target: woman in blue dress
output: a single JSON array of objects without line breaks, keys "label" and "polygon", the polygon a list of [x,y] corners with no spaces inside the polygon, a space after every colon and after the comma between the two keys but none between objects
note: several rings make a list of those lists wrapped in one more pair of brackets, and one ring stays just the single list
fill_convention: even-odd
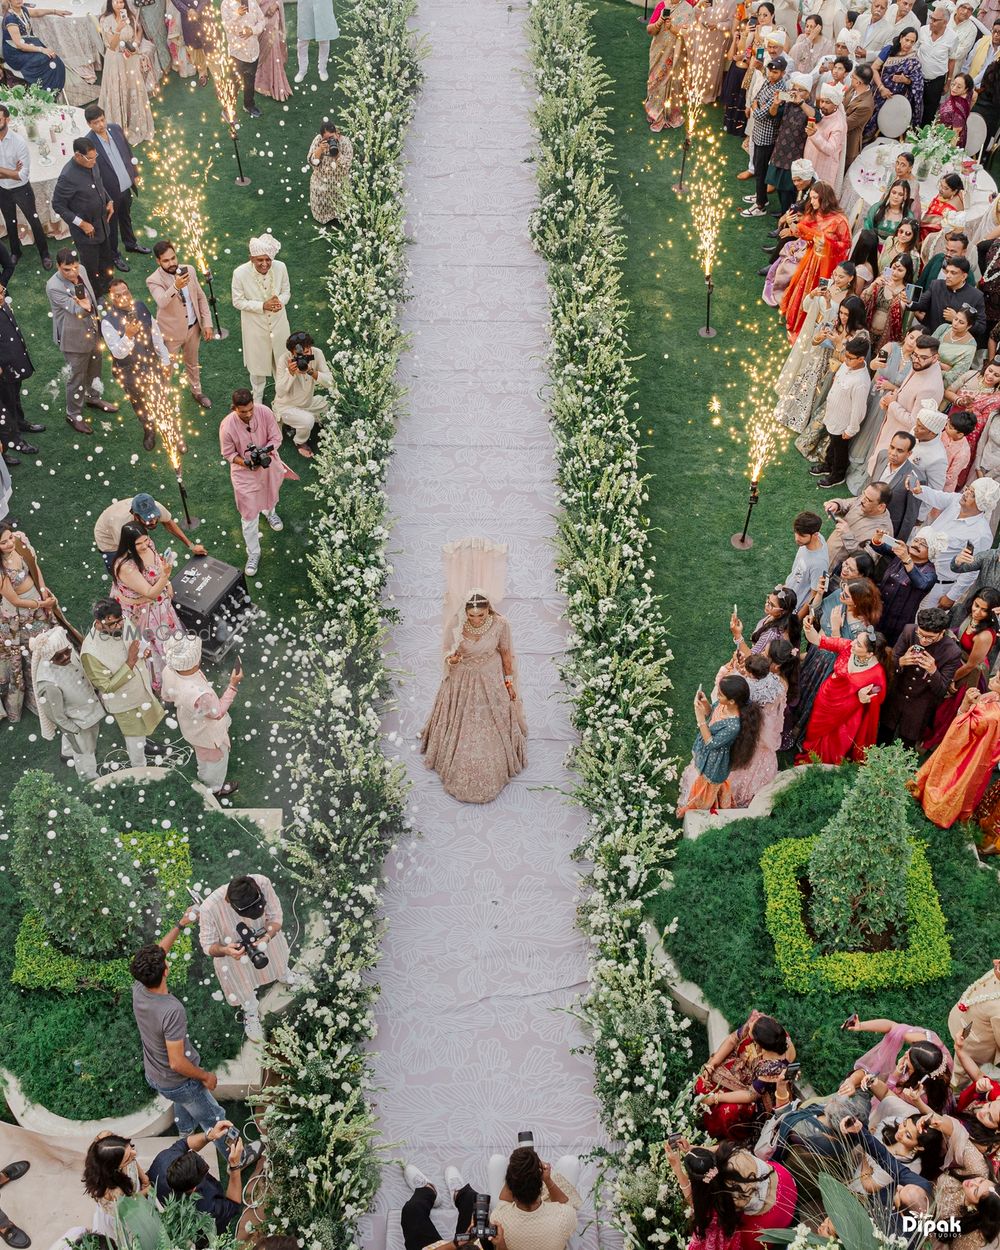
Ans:
[{"label": "woman in blue dress", "polygon": [[31,17],[70,16],[71,10],[38,8],[21,0],[8,0],[8,10],[3,16],[2,54],[5,64],[29,84],[36,84],[50,91],[59,92],[65,87],[66,67],[62,59],[32,31]]}]

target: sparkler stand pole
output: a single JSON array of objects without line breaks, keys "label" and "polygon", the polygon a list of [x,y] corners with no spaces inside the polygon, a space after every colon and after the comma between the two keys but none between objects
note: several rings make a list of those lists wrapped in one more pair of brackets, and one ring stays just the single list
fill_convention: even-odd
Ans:
[{"label": "sparkler stand pole", "polygon": [[706,278],[707,292],[706,323],[704,327],[699,328],[698,334],[704,338],[710,338],[715,337],[717,333],[716,329],[711,326],[711,304],[714,287],[711,274],[707,274]]},{"label": "sparkler stand pole", "polygon": [[219,318],[216,298],[213,286],[213,274],[207,269],[203,274],[203,279],[208,289],[208,298],[215,327],[214,340],[225,340],[229,335],[229,330],[221,325]]},{"label": "sparkler stand pole", "polygon": [[175,474],[179,490],[184,514],[184,520],[180,522],[181,528],[186,531],[190,532],[196,529],[200,523],[200,519],[191,515],[189,508],[189,504],[186,489],[179,470]]},{"label": "sparkler stand pole", "polygon": [[237,137],[237,128],[234,123],[230,123],[229,128],[238,167],[238,176],[235,180],[236,185],[241,186],[245,186],[250,185],[250,179],[245,176],[242,167],[240,154]]},{"label": "sparkler stand pole", "polygon": [[642,16],[636,19],[644,24],[648,24],[648,0],[644,0],[643,7],[643,12]]},{"label": "sparkler stand pole", "polygon": [[748,536],[748,530],[754,506],[759,502],[758,480],[752,480],[750,486],[749,505],[742,533],[732,535],[731,540],[732,546],[739,550],[749,550],[753,545],[754,540]]},{"label": "sparkler stand pole", "polygon": [[685,137],[682,147],[682,161],[678,183],[674,185],[672,189],[676,194],[681,195],[686,194],[686,189],[684,185],[684,176],[686,159],[691,143],[689,138]]}]

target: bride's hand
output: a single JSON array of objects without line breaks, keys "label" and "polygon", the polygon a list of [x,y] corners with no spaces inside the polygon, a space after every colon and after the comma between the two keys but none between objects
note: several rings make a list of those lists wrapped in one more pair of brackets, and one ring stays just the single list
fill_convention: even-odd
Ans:
[{"label": "bride's hand", "polygon": [[456,651],[446,657],[446,660],[449,666],[456,666],[460,661],[460,654]]}]

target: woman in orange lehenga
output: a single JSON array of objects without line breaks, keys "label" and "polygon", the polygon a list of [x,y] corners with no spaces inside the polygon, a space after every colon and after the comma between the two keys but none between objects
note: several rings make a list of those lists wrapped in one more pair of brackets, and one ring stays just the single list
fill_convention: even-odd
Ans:
[{"label": "woman in orange lehenga", "polygon": [[682,113],[670,96],[676,86],[675,79],[680,68],[681,39],[672,26],[670,9],[660,0],[647,27],[647,32],[652,38],[649,59],[649,73],[644,107],[651,131],[658,132],[666,126],[676,128],[682,124]]},{"label": "woman in orange lehenga", "polygon": [[760,1112],[768,1117],[774,1110],[774,1087],[788,1063],[795,1059],[795,1049],[783,1027],[773,1018],[754,1010],[746,1022],[727,1038],[705,1064],[696,1081],[695,1092],[702,1097],[704,1130],[717,1139],[744,1140],[749,1134],[750,1125]]},{"label": "woman in orange lehenga", "polygon": [[[949,727],[941,743],[924,763],[909,787],[930,820],[941,828],[950,828],[957,820],[969,820],[983,796],[994,768],[1000,759],[1000,674],[995,674],[989,681],[986,693],[970,688],[966,693],[958,715]],[[992,854],[999,852],[996,830],[987,832],[983,848]]]},{"label": "woman in orange lehenga", "polygon": [[780,305],[780,311],[785,318],[790,340],[794,342],[806,318],[803,302],[806,295],[818,286],[820,279],[829,278],[836,267],[848,257],[851,247],[851,230],[846,216],[840,211],[835,193],[828,183],[817,181],[809,191],[809,205],[798,225],[791,228],[796,236],[807,240],[809,244],[792,277]]}]

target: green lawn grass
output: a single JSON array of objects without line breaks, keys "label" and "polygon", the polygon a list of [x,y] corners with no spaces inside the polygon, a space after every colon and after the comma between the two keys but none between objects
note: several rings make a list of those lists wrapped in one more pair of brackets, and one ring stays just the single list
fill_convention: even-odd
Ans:
[{"label": "green lawn grass", "polygon": [[[0,1061],[18,1076],[26,1096],[58,1114],[81,1119],[131,1113],[147,1104],[153,1096],[143,1077],[141,1051],[131,1009],[131,993],[93,990],[68,994],[47,990],[22,990],[11,982],[15,939],[25,908],[16,879],[6,866],[0,870]],[[130,829],[147,832],[170,828],[189,838],[194,882],[204,895],[243,871],[263,871],[275,881],[283,903],[285,928],[293,945],[305,914],[279,857],[263,846],[259,829],[252,823],[204,810],[201,798],[182,778],[174,777],[140,786],[130,783],[84,796],[113,830],[127,836]],[[234,1009],[222,1000],[211,960],[202,955],[195,928],[189,977],[175,991],[188,1008],[190,1034],[205,1067],[212,1071],[238,1053],[245,1037]],[[187,894],[166,907],[164,930],[174,923],[189,902]],[[143,937],[133,934],[133,945],[138,947]]]},{"label": "green lawn grass", "polygon": [[813,770],[777,797],[771,816],[742,820],[679,843],[673,867],[674,885],[655,899],[651,913],[684,979],[692,979],[735,1028],[755,1008],[777,1017],[791,1033],[803,1063],[803,1078],[821,1094],[834,1089],[864,1051],[877,1040],[870,1034],[847,1034],[838,1027],[855,1010],[864,1019],[885,1018],[928,1026],[947,1039],[947,1015],[966,988],[988,968],[988,954],[1000,939],[1000,880],[994,870],[981,868],[969,851],[967,830],[960,825],[944,831],[929,823],[915,803],[909,809],[910,830],[925,850],[946,921],[952,961],[950,975],[916,987],[799,994],[785,985],[774,960],[774,943],[766,927],[760,858],[765,849],[781,839],[815,835],[836,811],[853,782],[854,765],[833,771]]},{"label": "green lawn grass", "polygon": [[[231,271],[247,258],[247,239],[271,228],[282,244],[280,259],[288,265],[292,292],[290,328],[306,330],[322,345],[330,331],[325,290],[330,254],[309,213],[306,153],[323,117],[337,115],[336,68],[332,63],[330,83],[321,84],[313,72],[284,105],[258,96],[262,119],[243,118],[240,143],[244,169],[252,181],[250,187],[235,187],[236,164],[213,90],[172,76],[154,107],[155,117],[182,130],[185,143],[211,165],[207,194],[216,292],[229,339],[202,345],[203,385],[215,406],[204,413],[184,391],[183,406],[189,449],[182,466],[193,509],[203,520],[195,535],[214,555],[242,567],[245,554],[227,468],[219,455],[218,428],[233,388],[249,384],[242,364],[239,319],[229,300]],[[14,495],[9,508],[34,543],[47,579],[71,620],[85,633],[91,601],[110,587],[92,540],[93,519],[114,498],[148,490],[179,516],[179,495],[164,451],[143,452],[139,424],[126,402],[113,418],[87,409],[96,426],[93,438],[77,435],[64,423],[60,355],[52,341],[43,270],[30,247],[11,282],[11,298],[37,372],[23,389],[27,419],[47,423],[47,432],[33,437],[41,452],[12,471]],[[278,756],[268,726],[281,715],[284,676],[277,674],[263,622],[242,651],[247,677],[233,710],[234,774],[241,781],[241,804],[268,802]],[[305,560],[313,500],[304,488],[311,470],[285,439],[285,459],[303,479],[283,485],[280,506],[286,529],[278,535],[263,526],[263,560],[252,590],[254,600],[275,620],[288,620],[307,588]],[[4,726],[0,739],[6,790],[27,766],[59,770],[57,745],[40,741],[36,719],[28,713],[18,726]],[[152,216],[154,206],[148,187],[134,208],[133,221],[147,245],[171,231]],[[125,276],[135,297],[146,298],[145,277],[156,267],[152,257],[128,255],[132,270]],[[122,746],[115,727],[104,727],[99,753]],[[123,401],[106,363],[104,373],[107,396]],[[157,538],[160,550],[179,544],[162,532]],[[141,169],[146,162],[143,146],[137,149]]]},{"label": "green lawn grass", "polygon": [[[730,428],[742,429],[737,405],[747,392],[746,368],[751,359],[772,351],[780,363],[788,349],[782,320],[759,299],[763,281],[755,273],[765,261],[760,247],[774,218],[740,220],[738,211],[753,185],[734,178],[747,162],[738,140],[723,133],[721,106],[707,108],[701,129],[717,131],[728,165],[721,185],[734,202],[723,228],[711,321],[720,333],[711,341],[697,336],[705,316],[705,284],[688,228],[689,208],[671,189],[679,169],[682,130],[651,134],[643,114],[649,42],[636,5],[598,0],[594,23],[597,45],[616,88],[608,100],[617,158],[615,185],[623,205],[628,244],[623,287],[632,304],[631,345],[637,357],[637,419],[646,443],[642,462],[649,477],[649,512],[657,561],[655,583],[670,622],[675,659],[671,670],[678,716],[673,750],[686,758],[694,728],[691,705],[698,683],[710,684],[717,669],[733,652],[727,623],[735,601],[747,629],[758,620],[766,592],[786,577],[794,557],[791,520],[801,509],[818,509],[832,492],[818,491],[794,448],[765,470],[750,532],[756,543],[751,551],[735,551],[729,538],[744,525],[748,492],[746,439],[731,437]],[[722,404],[719,424],[714,426],[708,403],[717,395]]]}]

